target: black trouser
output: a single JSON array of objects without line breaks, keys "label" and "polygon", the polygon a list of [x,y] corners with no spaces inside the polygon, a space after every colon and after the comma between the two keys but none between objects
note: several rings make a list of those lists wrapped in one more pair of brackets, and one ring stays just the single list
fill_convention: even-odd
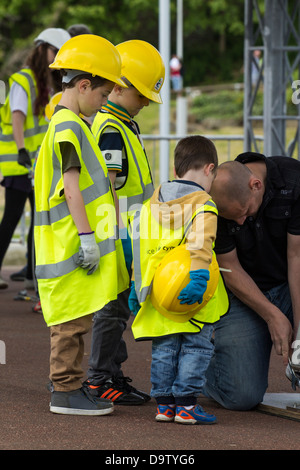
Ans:
[{"label": "black trouser", "polygon": [[31,220],[27,240],[27,252],[28,258],[27,273],[26,277],[29,279],[33,278],[32,254],[33,246],[33,222],[34,198],[33,191],[29,193],[11,188],[5,188],[5,205],[3,217],[0,226],[0,269],[1,269],[4,257],[8,248],[16,228],[22,216],[27,198],[30,202],[31,210]]},{"label": "black trouser", "polygon": [[130,290],[128,289],[117,296],[117,300],[111,301],[102,309],[95,313],[92,331],[92,340],[91,351],[89,361],[88,378],[92,384],[97,385],[103,384],[107,380],[116,377],[124,376],[121,369],[122,363],[126,361],[128,357],[126,344],[123,338],[123,333],[126,328],[128,319],[131,313],[128,306],[128,297]]}]

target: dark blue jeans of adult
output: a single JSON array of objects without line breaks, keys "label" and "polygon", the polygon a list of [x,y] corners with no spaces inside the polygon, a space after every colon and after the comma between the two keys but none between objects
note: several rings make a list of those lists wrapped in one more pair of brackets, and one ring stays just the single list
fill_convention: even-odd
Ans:
[{"label": "dark blue jeans of adult", "polygon": [[[268,374],[272,342],[267,324],[262,318],[229,292],[230,308],[229,312],[216,323],[214,337],[215,350],[206,375],[207,379],[204,394],[212,398],[224,407],[233,410],[249,410],[261,403],[268,386]],[[286,283],[273,288],[264,293],[269,300],[280,309],[293,325],[293,318],[291,299],[288,284]]]}]

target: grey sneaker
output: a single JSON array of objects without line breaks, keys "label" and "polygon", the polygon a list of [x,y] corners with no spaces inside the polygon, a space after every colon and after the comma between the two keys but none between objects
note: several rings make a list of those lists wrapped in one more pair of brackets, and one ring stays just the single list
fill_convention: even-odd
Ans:
[{"label": "grey sneaker", "polygon": [[70,392],[53,391],[51,394],[50,411],[54,413],[72,415],[106,415],[112,413],[114,409],[114,405],[110,400],[92,397],[86,387],[81,388]]}]

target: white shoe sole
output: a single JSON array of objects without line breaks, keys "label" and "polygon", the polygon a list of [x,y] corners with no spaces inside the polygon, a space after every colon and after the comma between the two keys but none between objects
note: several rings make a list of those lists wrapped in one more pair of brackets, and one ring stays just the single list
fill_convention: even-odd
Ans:
[{"label": "white shoe sole", "polygon": [[174,417],[170,418],[162,414],[159,414],[155,416],[155,420],[159,422],[172,422],[174,421]]},{"label": "white shoe sole", "polygon": [[79,415],[98,416],[102,415],[101,416],[110,414],[114,411],[114,407],[102,409],[94,410],[77,409],[52,406],[50,405],[50,410],[51,412],[56,414],[73,415]]},{"label": "white shoe sole", "polygon": [[175,416],[175,418],[174,420],[176,423],[190,425],[209,425],[216,424],[217,422],[217,420],[209,422],[203,421],[199,421],[195,419],[187,419],[189,420],[184,419],[179,416]]},{"label": "white shoe sole", "polygon": [[194,424],[198,421],[194,419],[185,420],[187,419],[182,419],[181,417],[177,416],[175,416],[174,421],[181,424]]}]

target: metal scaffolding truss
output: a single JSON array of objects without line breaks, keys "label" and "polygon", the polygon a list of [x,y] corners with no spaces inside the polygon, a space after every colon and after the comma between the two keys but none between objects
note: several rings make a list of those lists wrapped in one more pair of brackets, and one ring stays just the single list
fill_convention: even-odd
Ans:
[{"label": "metal scaffolding truss", "polygon": [[[263,152],[266,156],[277,155],[284,155],[300,159],[300,134],[299,130],[300,116],[300,34],[300,0],[245,0],[245,31],[244,54],[245,90],[244,99],[244,150]],[[263,132],[264,142],[262,149],[255,133]]]}]

